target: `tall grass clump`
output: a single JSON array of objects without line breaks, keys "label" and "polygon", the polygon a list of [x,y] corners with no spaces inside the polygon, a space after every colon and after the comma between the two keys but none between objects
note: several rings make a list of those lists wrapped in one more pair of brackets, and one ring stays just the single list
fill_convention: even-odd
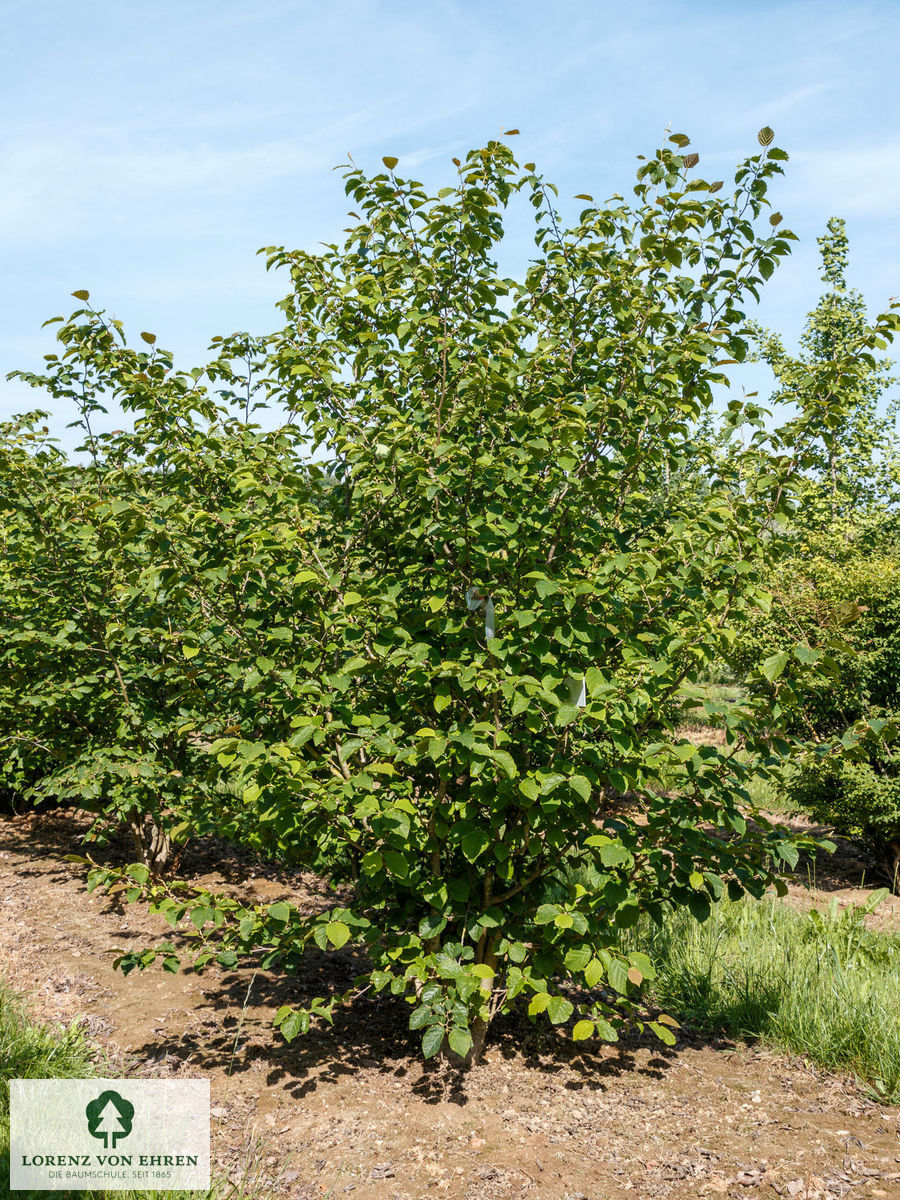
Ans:
[{"label": "tall grass clump", "polygon": [[76,1024],[66,1027],[35,1024],[29,1020],[21,1000],[0,983],[0,1110],[3,1126],[0,1136],[8,1138],[9,1099],[9,1081],[13,1079],[69,1078],[84,1078],[95,1073],[92,1055],[83,1033]]},{"label": "tall grass clump", "polygon": [[[23,1002],[0,981],[0,1200],[46,1200],[47,1192],[24,1190],[11,1191],[9,1185],[10,1121],[9,1083],[12,1079],[83,1079],[102,1073],[103,1064],[91,1048],[77,1022],[67,1026],[36,1023],[31,1019]],[[117,1190],[113,1192],[90,1190],[76,1193],[85,1200],[226,1200],[250,1200],[250,1192],[217,1180],[208,1192],[186,1191],[158,1191]]]},{"label": "tall grass clump", "polygon": [[772,895],[760,900],[724,901],[714,906],[707,921],[700,923],[684,911],[673,912],[659,928],[650,923],[622,933],[623,946],[640,943],[654,959],[658,973],[653,985],[655,1001],[668,1010],[695,1025],[762,1042],[805,1057],[826,1068],[852,1071],[878,1098],[900,1104],[900,934],[878,932],[867,927],[865,919],[887,893],[876,892],[865,905],[840,910],[836,898],[825,912],[800,910]]}]

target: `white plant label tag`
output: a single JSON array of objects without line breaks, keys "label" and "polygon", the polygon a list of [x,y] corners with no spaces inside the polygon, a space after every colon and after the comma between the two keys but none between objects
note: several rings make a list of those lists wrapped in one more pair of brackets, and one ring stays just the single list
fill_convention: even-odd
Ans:
[{"label": "white plant label tag", "polygon": [[466,590],[466,602],[469,610],[474,611],[484,605],[485,611],[485,636],[488,641],[495,636],[495,611],[491,597],[482,592],[478,587],[472,586]]},{"label": "white plant label tag", "polygon": [[569,683],[570,695],[570,703],[580,708],[585,707],[587,702],[586,683],[586,679],[583,674],[580,678],[576,677],[570,677]]}]

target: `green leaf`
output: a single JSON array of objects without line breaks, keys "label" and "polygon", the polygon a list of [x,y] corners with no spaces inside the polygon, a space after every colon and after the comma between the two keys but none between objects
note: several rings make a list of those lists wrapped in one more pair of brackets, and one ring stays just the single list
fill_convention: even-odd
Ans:
[{"label": "green leaf", "polygon": [[676,1038],[670,1029],[656,1021],[649,1022],[649,1027],[658,1038],[667,1045],[671,1046],[676,1044]]},{"label": "green leaf", "polygon": [[418,930],[419,936],[426,940],[435,937],[441,933],[447,924],[447,918],[437,913],[430,913],[423,917],[419,924]]},{"label": "green leaf", "polygon": [[626,903],[621,905],[616,911],[615,918],[616,925],[620,928],[630,928],[636,925],[640,917],[640,906],[636,903]]},{"label": "green leaf", "polygon": [[787,865],[791,869],[795,868],[799,859],[799,851],[796,845],[789,842],[785,841],[779,843],[776,848],[779,856]]},{"label": "green leaf", "polygon": [[300,1031],[300,1014],[297,1012],[289,1012],[279,1024],[279,1028],[282,1036],[286,1042],[292,1042]]},{"label": "green leaf", "polygon": [[588,987],[592,988],[598,985],[605,975],[605,970],[602,963],[596,958],[592,958],[586,966],[584,972],[585,982]]},{"label": "green leaf", "polygon": [[468,861],[473,862],[489,847],[491,839],[484,830],[477,829],[470,832],[463,837],[461,843],[462,852]]},{"label": "green leaf", "polygon": [[449,1031],[448,1040],[450,1049],[461,1058],[465,1058],[471,1050],[473,1046],[473,1041],[471,1033],[468,1029],[458,1028],[454,1028]]},{"label": "green leaf", "polygon": [[562,727],[569,724],[577,720],[582,710],[576,704],[560,704],[555,715],[554,722],[557,727]]},{"label": "green leaf", "polygon": [[542,904],[537,908],[534,918],[534,923],[538,925],[548,924],[554,921],[556,917],[561,911],[558,905],[552,904]]},{"label": "green leaf", "polygon": [[628,955],[629,962],[639,969],[642,974],[645,978],[652,979],[657,975],[653,964],[650,958],[645,954],[641,952],[630,952]]},{"label": "green leaf", "polygon": [[574,1041],[590,1039],[593,1036],[595,1027],[593,1022],[589,1020],[580,1020],[574,1026],[572,1032],[572,1037]]},{"label": "green leaf", "polygon": [[387,168],[392,171],[398,164],[398,158],[391,156],[383,156],[382,161]]},{"label": "green leaf", "polygon": [[213,918],[214,911],[211,907],[205,906],[199,906],[194,908],[190,912],[190,918],[195,927],[199,930]]},{"label": "green leaf", "polygon": [[619,843],[614,842],[600,846],[600,858],[604,867],[611,868],[618,866],[630,864],[632,857],[629,851]]},{"label": "green leaf", "polygon": [[444,1028],[442,1024],[433,1024],[428,1027],[423,1035],[422,1044],[422,1050],[424,1058],[427,1059],[434,1057],[440,1050],[444,1037]]},{"label": "green leaf", "polygon": [[782,674],[789,660],[789,652],[785,651],[780,651],[770,656],[764,660],[760,668],[761,672],[769,681],[773,681]]},{"label": "green leaf", "polygon": [[432,1009],[423,1005],[413,1010],[409,1022],[409,1029],[415,1030],[431,1024],[440,1019]]},{"label": "green leaf", "polygon": [[383,868],[384,860],[381,852],[374,850],[365,853],[360,860],[361,869],[365,874],[370,875],[375,874]]},{"label": "green leaf", "polygon": [[528,1007],[528,1015],[532,1016],[540,1014],[547,1010],[550,1003],[550,996],[545,992],[537,992],[532,998]]},{"label": "green leaf", "polygon": [[567,969],[575,973],[581,972],[585,970],[591,958],[591,951],[586,947],[574,948],[568,951],[565,956],[564,962]]},{"label": "green leaf", "polygon": [[622,995],[626,995],[628,991],[628,978],[627,969],[623,963],[617,959],[612,959],[607,970],[607,977],[611,986]]},{"label": "green leaf", "polygon": [[142,332],[140,335],[143,341],[148,344],[151,345],[155,344],[157,338],[155,334],[148,332]]},{"label": "green leaf", "polygon": [[493,979],[495,975],[494,969],[487,964],[475,964],[471,969],[471,973],[477,977],[483,979]]},{"label": "green leaf", "polygon": [[340,921],[331,921],[326,926],[326,932],[328,939],[335,948],[339,949],[347,942],[350,936],[350,931],[348,926],[344,923]]},{"label": "green leaf", "polygon": [[398,851],[392,850],[385,850],[383,853],[383,859],[386,866],[391,873],[399,878],[404,879],[408,876],[409,865],[405,856]]},{"label": "green leaf", "polygon": [[568,1020],[574,1010],[572,1004],[565,998],[557,995],[551,998],[547,1006],[547,1012],[550,1019],[553,1024],[561,1024]]},{"label": "green leaf", "polygon": [[540,795],[540,789],[536,781],[531,778],[525,778],[520,781],[518,785],[519,792],[528,799],[532,801],[537,800]]},{"label": "green leaf", "polygon": [[508,779],[512,779],[516,777],[518,773],[518,769],[513,758],[508,752],[501,750],[494,750],[492,753],[492,758],[502,769]]},{"label": "green leaf", "polygon": [[586,801],[590,801],[592,790],[591,785],[589,780],[583,776],[579,775],[575,775],[569,778],[569,786]]}]

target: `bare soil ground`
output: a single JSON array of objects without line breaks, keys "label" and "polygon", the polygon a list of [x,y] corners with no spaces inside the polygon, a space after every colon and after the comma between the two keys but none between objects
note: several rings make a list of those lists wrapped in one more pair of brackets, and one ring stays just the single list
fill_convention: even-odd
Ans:
[{"label": "bare soil ground", "polygon": [[[298,976],[288,979],[250,970],[165,975],[155,970],[125,978],[111,967],[114,951],[171,938],[169,927],[140,909],[86,891],[82,870],[61,857],[75,849],[85,820],[71,811],[50,810],[25,816],[0,816],[0,973],[48,1020],[80,1019],[116,1068],[130,1073],[209,1077],[213,1093],[214,1155],[222,1172],[236,1180],[249,1168],[259,1182],[273,1181],[275,1195],[296,1200],[347,1195],[354,1200],[517,1200],[620,1200],[625,1197],[674,1200],[724,1196],[747,1200],[900,1197],[900,1111],[873,1103],[850,1081],[766,1051],[684,1030],[672,1051],[641,1040],[584,1050],[512,1020],[499,1024],[483,1065],[464,1076],[420,1062],[404,1003],[390,998],[360,1003],[339,1015],[333,1029],[318,1030],[288,1046],[276,1037],[269,1022],[280,1003],[345,986],[358,970],[350,953],[310,954]],[[203,843],[187,852],[181,873],[198,882],[269,902],[286,897],[310,910],[330,903],[328,887],[311,874],[263,869],[249,859]],[[868,895],[866,865],[847,847],[826,869],[820,862],[813,892],[791,888],[802,903],[857,903]],[[875,920],[900,925],[900,901]]]}]

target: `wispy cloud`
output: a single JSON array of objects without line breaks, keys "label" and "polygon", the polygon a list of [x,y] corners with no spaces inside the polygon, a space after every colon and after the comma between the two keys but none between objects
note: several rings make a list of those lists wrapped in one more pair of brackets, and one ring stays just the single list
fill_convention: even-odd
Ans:
[{"label": "wispy cloud", "polygon": [[829,82],[819,82],[792,89],[783,95],[773,98],[767,98],[762,104],[758,105],[747,114],[749,120],[767,122],[793,112],[799,108],[808,105],[815,97],[821,97],[833,89],[836,84]]},{"label": "wispy cloud", "polygon": [[793,157],[796,173],[793,189],[817,200],[827,196],[829,206],[844,215],[887,218],[896,221],[900,208],[900,139],[896,138],[878,143],[846,148],[835,147],[822,154],[800,149]]}]

